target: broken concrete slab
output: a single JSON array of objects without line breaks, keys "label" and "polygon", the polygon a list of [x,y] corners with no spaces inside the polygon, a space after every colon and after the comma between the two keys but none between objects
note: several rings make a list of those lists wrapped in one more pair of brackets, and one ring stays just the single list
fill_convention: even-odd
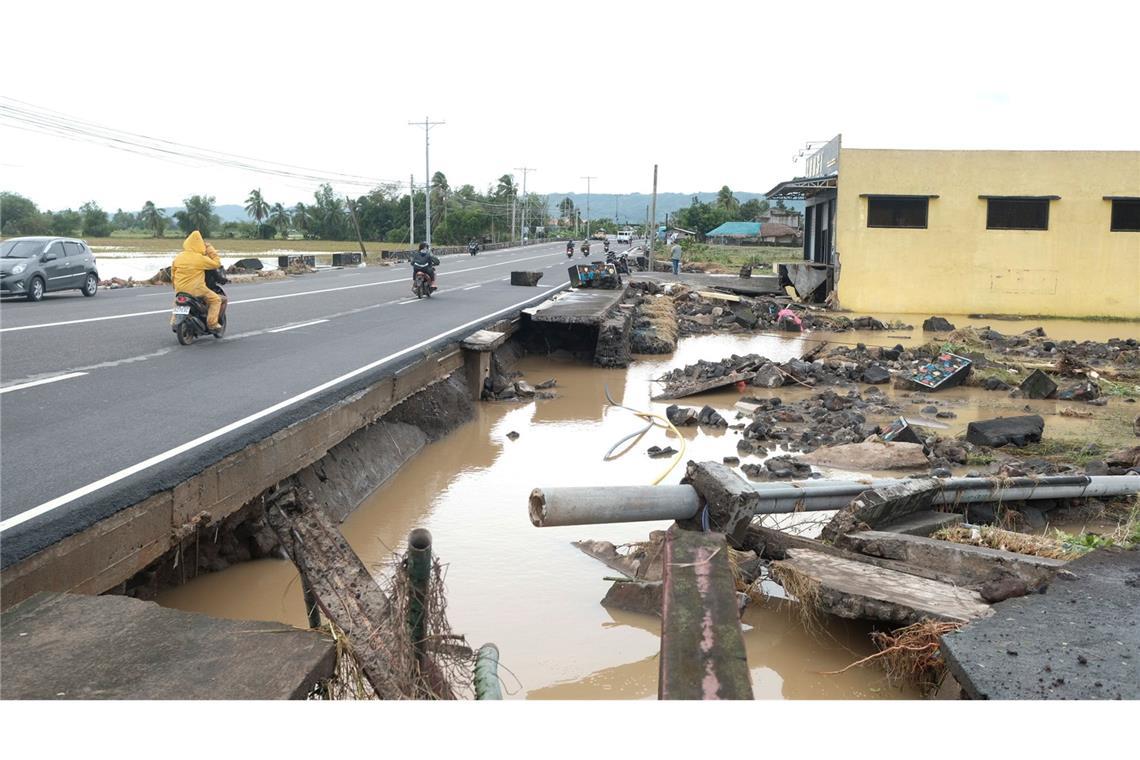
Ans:
[{"label": "broken concrete slab", "polygon": [[1056,392],[1058,387],[1056,383],[1046,374],[1039,369],[1036,369],[1018,386],[1025,398],[1034,399],[1044,399],[1052,397]]},{"label": "broken concrete slab", "polygon": [[739,617],[735,587],[730,566],[728,546],[724,534],[684,530],[675,525],[667,532],[664,547],[664,572],[659,690],[659,699],[752,699],[751,680]]},{"label": "broken concrete slab", "polygon": [[[686,474],[681,483],[692,485],[704,502],[712,529],[726,534],[736,546],[742,541],[760,500],[760,495],[731,468],[719,462],[691,462],[687,464]],[[694,530],[703,530],[697,515],[692,520],[684,521],[683,525]]]},{"label": "broken concrete slab", "polygon": [[318,681],[332,677],[335,662],[335,641],[321,632],[297,629],[277,623],[225,620],[163,607],[124,596],[91,596],[40,592],[4,612],[1,619],[0,669],[3,673],[1,699],[70,699],[165,700],[220,699],[239,700],[302,699]]},{"label": "broken concrete slab", "polygon": [[510,275],[510,283],[514,286],[528,286],[532,287],[537,286],[538,282],[543,276],[544,272],[526,271],[512,271]]},{"label": "broken concrete slab", "polygon": [[850,471],[861,472],[901,469],[926,468],[930,465],[921,444],[873,441],[865,441],[861,443],[846,444],[824,447],[798,457],[799,461],[815,465],[833,467]]},{"label": "broken concrete slab", "polygon": [[1001,417],[993,419],[970,422],[967,427],[966,441],[974,445],[991,447],[995,448],[1011,444],[1018,447],[1040,441],[1044,428],[1044,419],[1037,414],[1013,417]]},{"label": "broken concrete slab", "polygon": [[841,546],[865,554],[914,564],[936,567],[941,571],[953,575],[962,585],[977,586],[999,575],[1014,575],[1023,580],[1031,590],[1048,584],[1058,570],[1065,565],[1064,561],[925,537],[871,530],[846,534],[838,541]]},{"label": "broken concrete slab", "polygon": [[1058,576],[1045,594],[1033,594],[1001,602],[993,608],[996,614],[942,637],[942,651],[949,669],[968,696],[978,699],[1140,699],[1140,552],[1103,548],[1067,563],[1066,569],[1073,575]]},{"label": "broken concrete slab", "polygon": [[824,612],[846,618],[884,621],[899,626],[910,625],[924,619],[966,622],[986,617],[993,612],[977,592],[932,580],[808,550],[788,549],[785,559],[772,563],[773,576],[785,587],[810,588],[811,599],[800,599],[800,603],[811,604]]},{"label": "broken concrete slab", "polygon": [[937,316],[932,316],[924,321],[922,327],[923,331],[932,332],[953,332],[956,328],[954,325],[944,318]]},{"label": "broken concrete slab", "polygon": [[620,580],[613,583],[601,602],[602,606],[640,614],[662,617],[663,585],[661,581],[652,582],[630,581]]},{"label": "broken concrete slab", "polygon": [[659,581],[662,577],[661,560],[664,531],[653,531],[646,542],[631,546],[627,552],[619,552],[615,545],[607,541],[584,540],[571,543],[588,555],[602,562],[607,566],[624,574],[633,579],[653,581]]},{"label": "broken concrete slab", "polygon": [[943,528],[963,522],[963,515],[959,513],[935,511],[931,510],[914,513],[882,525],[879,529],[886,532],[918,536],[929,536]]},{"label": "broken concrete slab", "polygon": [[897,482],[861,493],[847,506],[837,512],[821,532],[822,539],[835,543],[843,535],[857,530],[876,529],[883,525],[918,512],[929,511],[935,497],[941,487],[936,478],[914,478]]}]

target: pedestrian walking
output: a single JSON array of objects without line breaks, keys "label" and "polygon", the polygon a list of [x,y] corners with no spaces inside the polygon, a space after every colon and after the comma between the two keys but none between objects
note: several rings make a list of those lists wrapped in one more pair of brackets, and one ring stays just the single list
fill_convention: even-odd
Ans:
[{"label": "pedestrian walking", "polygon": [[671,256],[673,271],[673,275],[679,275],[682,256],[682,250],[679,243],[674,242],[671,249]]}]

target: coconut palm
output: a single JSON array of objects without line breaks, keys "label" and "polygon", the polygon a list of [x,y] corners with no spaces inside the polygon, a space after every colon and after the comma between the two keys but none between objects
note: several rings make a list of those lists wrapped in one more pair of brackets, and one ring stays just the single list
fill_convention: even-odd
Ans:
[{"label": "coconut palm", "polygon": [[264,199],[260,189],[253,189],[246,201],[245,210],[257,223],[260,226],[263,220],[269,216],[270,210],[270,206]]},{"label": "coconut palm", "polygon": [[270,210],[269,222],[282,237],[283,238],[287,237],[290,221],[290,217],[289,213],[281,203],[275,203]]},{"label": "coconut palm", "polygon": [[195,195],[184,199],[185,209],[173,214],[183,232],[188,233],[197,230],[205,237],[209,237],[216,218],[213,213],[215,200],[214,196]]},{"label": "coconut palm", "polygon": [[438,224],[441,218],[446,221],[447,211],[446,203],[449,197],[450,190],[446,176],[441,172],[437,171],[432,177],[431,181],[432,199],[436,209],[433,215],[433,225]]},{"label": "coconut palm", "polygon": [[304,233],[310,229],[312,218],[308,208],[304,203],[298,202],[292,210],[291,221],[294,228]]},{"label": "coconut palm", "polygon": [[153,231],[155,237],[161,237],[166,227],[165,211],[161,208],[157,208],[153,202],[148,200],[140,212],[139,219],[144,227]]}]

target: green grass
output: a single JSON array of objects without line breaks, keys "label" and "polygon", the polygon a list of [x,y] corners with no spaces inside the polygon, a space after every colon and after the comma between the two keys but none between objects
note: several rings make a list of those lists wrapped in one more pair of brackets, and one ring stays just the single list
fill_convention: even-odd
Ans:
[{"label": "green grass", "polygon": [[1103,459],[1106,451],[1100,446],[1081,440],[1057,438],[1049,438],[1018,448],[1016,451],[1019,458],[1039,458],[1050,459],[1082,467],[1092,461]]},{"label": "green grass", "polygon": [[799,262],[803,260],[803,250],[799,247],[769,246],[721,246],[697,243],[688,243],[684,245],[684,262],[689,263],[705,263],[729,271],[735,271],[745,264],[750,264],[755,267],[767,267],[776,262]]},{"label": "green grass", "polygon": [[[359,251],[359,243],[355,241],[307,240],[268,240],[217,238],[207,238],[217,249],[221,255],[242,254],[255,254],[281,250],[302,253],[323,253]],[[140,237],[87,238],[88,244],[94,247],[109,246],[116,248],[120,252],[154,252],[171,253],[179,251],[184,235],[173,237],[168,236],[164,238]],[[381,250],[402,250],[412,248],[408,243],[365,242],[365,248],[368,253],[378,255]]]},{"label": "green grass", "polygon": [[1140,386],[1134,382],[1119,382],[1107,379],[1102,377],[1097,381],[1101,388],[1102,395],[1111,397],[1128,398],[1140,398]]}]

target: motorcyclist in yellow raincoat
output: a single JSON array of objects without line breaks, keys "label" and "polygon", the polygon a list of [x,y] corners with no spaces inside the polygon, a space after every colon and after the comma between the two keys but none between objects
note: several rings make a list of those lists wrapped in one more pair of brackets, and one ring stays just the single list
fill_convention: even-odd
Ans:
[{"label": "motorcyclist in yellow raincoat", "polygon": [[184,240],[182,252],[174,259],[171,268],[171,278],[175,292],[184,292],[193,296],[203,298],[208,305],[207,328],[212,332],[220,329],[219,320],[223,300],[222,296],[207,287],[205,281],[205,271],[221,268],[221,263],[216,251],[204,241],[199,231],[195,230]]}]

